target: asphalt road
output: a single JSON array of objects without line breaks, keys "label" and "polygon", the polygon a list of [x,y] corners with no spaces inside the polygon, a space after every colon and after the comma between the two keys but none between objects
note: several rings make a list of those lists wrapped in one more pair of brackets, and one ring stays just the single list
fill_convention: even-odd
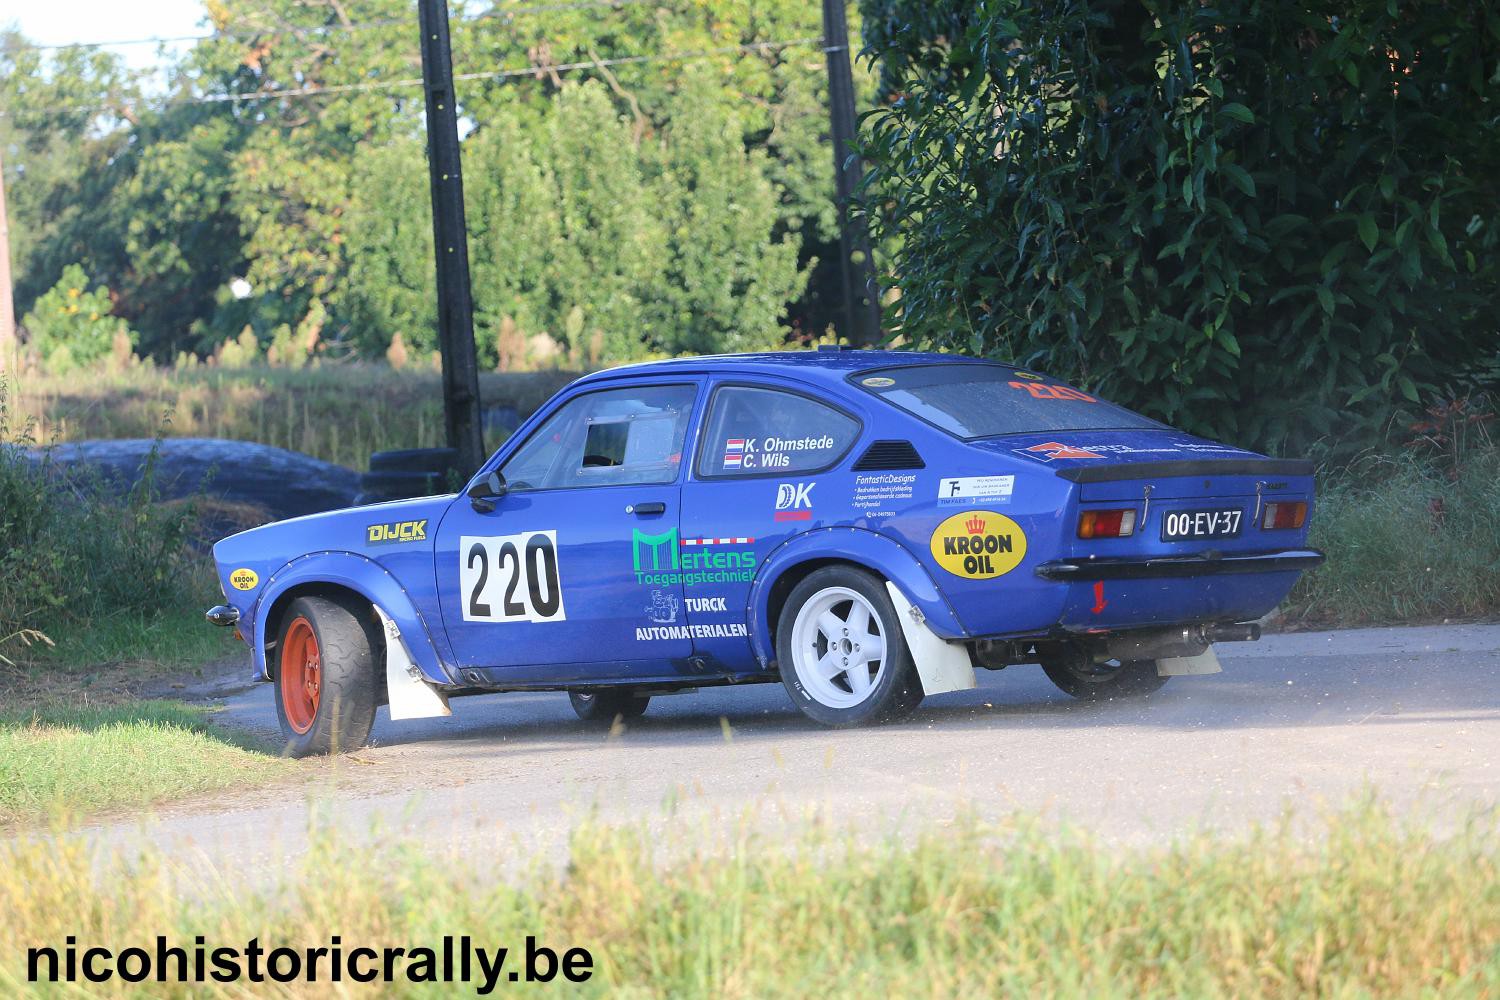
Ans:
[{"label": "asphalt road", "polygon": [[[1219,646],[1223,674],[1175,679],[1146,701],[1082,704],[1058,692],[1035,666],[981,673],[978,689],[928,699],[908,722],[883,728],[835,732],[817,727],[797,712],[779,684],[707,691],[656,699],[645,717],[612,735],[583,727],[561,694],[501,695],[456,700],[452,719],[376,723],[376,745],[347,759],[302,764],[312,781],[171,807],[152,817],[94,827],[88,832],[114,845],[147,840],[184,859],[208,859],[221,871],[283,871],[287,856],[298,856],[312,816],[354,839],[410,833],[441,849],[512,857],[562,854],[569,830],[583,817],[648,825],[666,840],[718,838],[746,820],[774,835],[783,826],[816,820],[870,834],[923,827],[966,813],[994,819],[1019,811],[1086,828],[1107,843],[1152,844],[1196,828],[1231,831],[1278,817],[1288,804],[1309,818],[1372,785],[1400,807],[1437,819],[1500,800],[1500,626],[1448,626],[1274,635],[1256,643]],[[228,697],[225,723],[266,733],[276,726],[269,685],[257,685]]]}]

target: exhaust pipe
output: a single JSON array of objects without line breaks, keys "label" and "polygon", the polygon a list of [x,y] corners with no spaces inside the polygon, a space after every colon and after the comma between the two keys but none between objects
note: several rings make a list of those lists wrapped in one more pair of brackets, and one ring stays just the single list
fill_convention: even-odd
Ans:
[{"label": "exhaust pipe", "polygon": [[1213,642],[1254,641],[1260,639],[1261,629],[1257,623],[1197,625],[1127,632],[1109,636],[1104,643],[1105,659],[1134,660],[1146,660],[1195,657],[1205,652]]},{"label": "exhaust pipe", "polygon": [[1257,623],[1246,623],[1242,624],[1214,624],[1206,627],[1206,638],[1211,643],[1226,642],[1257,641],[1261,638],[1262,632],[1261,626]]}]

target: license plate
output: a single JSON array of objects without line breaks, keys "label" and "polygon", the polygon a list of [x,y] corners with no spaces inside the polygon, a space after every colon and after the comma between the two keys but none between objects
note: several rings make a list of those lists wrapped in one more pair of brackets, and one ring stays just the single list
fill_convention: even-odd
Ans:
[{"label": "license plate", "polygon": [[1163,541],[1233,538],[1239,536],[1243,517],[1242,508],[1177,511],[1168,511],[1163,514],[1161,537]]}]

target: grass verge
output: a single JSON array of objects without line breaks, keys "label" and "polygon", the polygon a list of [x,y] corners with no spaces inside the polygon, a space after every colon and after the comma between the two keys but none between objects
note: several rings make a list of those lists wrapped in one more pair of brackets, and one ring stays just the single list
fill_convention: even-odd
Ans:
[{"label": "grass verge", "polygon": [[1412,458],[1374,460],[1322,480],[1309,543],[1327,552],[1327,564],[1302,578],[1287,603],[1287,618],[1294,623],[1343,627],[1500,617],[1500,448],[1474,448],[1463,463],[1443,471],[1431,463]]},{"label": "grass verge", "polygon": [[206,709],[170,701],[133,701],[109,705],[49,705],[25,711],[0,713],[0,826],[80,816],[118,808],[146,806],[169,799],[272,778],[290,766],[287,762],[241,747],[209,727]]},{"label": "grass verge", "polygon": [[[1124,851],[1024,822],[997,829],[973,823],[875,847],[818,836],[769,843],[743,832],[725,850],[660,864],[661,836],[644,830],[581,829],[564,871],[541,870],[518,886],[476,883],[471,864],[487,850],[472,844],[462,857],[445,857],[423,843],[356,849],[327,834],[312,836],[301,869],[287,872],[283,883],[245,893],[208,878],[218,895],[184,901],[172,889],[165,858],[149,857],[121,870],[73,841],[0,847],[0,985],[22,990],[25,946],[77,939],[79,947],[151,945],[158,933],[189,948],[198,934],[209,946],[317,947],[340,934],[343,947],[437,946],[439,934],[466,934],[485,947],[520,944],[529,933],[553,949],[585,947],[594,955],[595,976],[576,993],[649,997],[912,996],[1085,996],[1492,995],[1500,985],[1500,833],[1493,814],[1479,816],[1441,840],[1367,805],[1336,815],[1318,838],[1297,835],[1289,822],[1233,841],[1206,835],[1147,851]],[[149,983],[151,996],[241,996],[247,984],[178,986]],[[393,996],[432,995],[430,988],[408,982],[398,961],[395,983],[367,990]],[[328,995],[325,981],[277,986],[278,996]],[[89,989],[97,997],[131,992],[116,980]]]}]

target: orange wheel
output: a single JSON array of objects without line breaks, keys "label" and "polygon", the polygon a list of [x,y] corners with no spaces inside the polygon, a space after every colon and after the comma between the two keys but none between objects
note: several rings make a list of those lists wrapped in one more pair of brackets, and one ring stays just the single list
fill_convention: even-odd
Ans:
[{"label": "orange wheel", "polygon": [[304,616],[298,616],[288,627],[281,647],[280,670],[282,704],[288,725],[298,734],[306,734],[312,727],[317,714],[321,691],[322,673],[318,641],[310,621]]}]

